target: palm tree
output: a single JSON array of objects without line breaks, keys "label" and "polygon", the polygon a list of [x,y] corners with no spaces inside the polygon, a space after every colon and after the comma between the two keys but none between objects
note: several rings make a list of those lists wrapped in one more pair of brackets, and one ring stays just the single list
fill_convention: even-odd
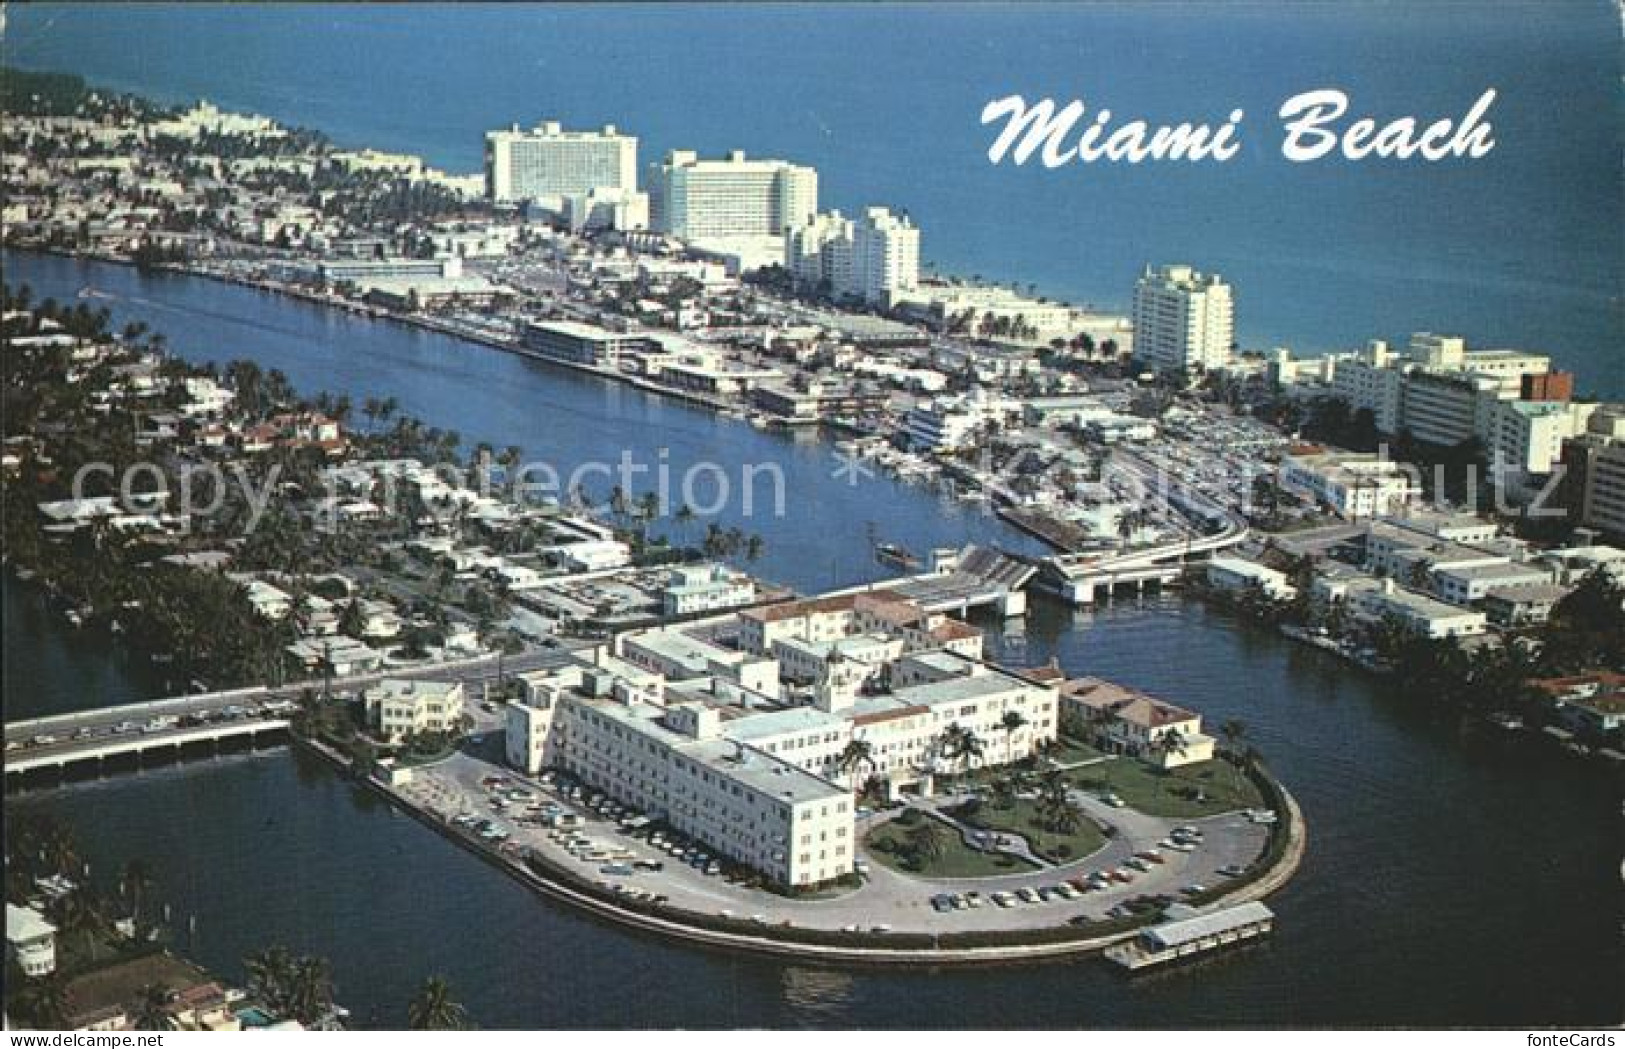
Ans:
[{"label": "palm tree", "polygon": [[143,924],[143,906],[147,894],[152,888],[154,883],[148,863],[138,858],[133,858],[126,863],[121,881],[122,889],[129,903],[131,920],[133,924],[135,935],[139,937]]},{"label": "palm tree", "polygon": [[317,1026],[327,1018],[332,1006],[333,996],[330,964],[326,959],[314,956],[306,956],[298,959],[293,968],[290,989],[290,1010],[293,1017],[308,1027]]},{"label": "palm tree", "polygon": [[170,990],[165,986],[158,984],[148,984],[141,987],[138,992],[137,1007],[133,1020],[135,1029],[146,1031],[159,1031],[174,1030],[176,1026],[175,1019],[169,1008],[172,996]]},{"label": "palm tree", "polygon": [[286,1018],[290,1011],[291,993],[295,961],[286,947],[272,946],[244,959],[248,977],[248,988],[271,1012],[280,1018]]},{"label": "palm tree", "polygon": [[836,761],[836,768],[838,772],[849,775],[860,772],[865,768],[874,769],[873,745],[869,740],[853,739],[843,749]]},{"label": "palm tree", "polygon": [[1042,826],[1055,833],[1069,834],[1076,830],[1082,817],[1081,811],[1072,799],[1070,785],[1060,771],[1056,770],[1045,775],[1041,784],[1037,807]]},{"label": "palm tree", "polygon": [[962,771],[968,771],[982,761],[985,750],[984,741],[972,730],[964,728],[960,737],[958,747],[958,757],[962,765]]},{"label": "palm tree", "polygon": [[1248,731],[1245,723],[1238,719],[1228,719],[1221,724],[1221,733],[1230,762],[1235,770],[1238,778],[1243,750],[1242,746]]},{"label": "palm tree", "polygon": [[911,855],[918,866],[924,866],[927,862],[940,859],[945,850],[945,830],[934,818],[927,817],[922,819],[908,831],[905,837]]},{"label": "palm tree", "polygon": [[453,999],[447,982],[441,976],[431,976],[422,985],[408,1006],[408,1025],[411,1030],[461,1030],[467,1026],[468,1019],[465,1008]]},{"label": "palm tree", "polygon": [[1175,757],[1182,757],[1188,752],[1188,744],[1184,735],[1179,729],[1170,727],[1152,740],[1147,748],[1148,752],[1160,759],[1159,764],[1166,771],[1168,759]]},{"label": "palm tree", "polygon": [[53,820],[44,827],[40,843],[42,861],[52,873],[66,877],[78,872],[80,864],[77,848],[72,832],[66,825]]},{"label": "palm tree", "polygon": [[991,784],[992,800],[995,807],[1002,810],[1008,810],[1013,808],[1016,802],[1018,794],[1018,787],[1013,777],[1000,777]]},{"label": "palm tree", "polygon": [[1020,711],[1007,711],[1001,719],[1000,726],[1006,736],[1006,754],[1009,755],[1010,743],[1015,733],[1027,724],[1027,719]]}]

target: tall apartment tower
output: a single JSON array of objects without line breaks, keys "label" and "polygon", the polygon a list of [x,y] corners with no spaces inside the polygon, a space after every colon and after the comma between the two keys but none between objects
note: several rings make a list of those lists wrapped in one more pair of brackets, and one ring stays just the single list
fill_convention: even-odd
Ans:
[{"label": "tall apartment tower", "polygon": [[749,159],[738,150],[721,159],[702,159],[692,151],[671,151],[665,162],[651,169],[651,224],[657,230],[697,243],[755,238],[783,238],[787,231],[803,225],[817,213],[818,180],[815,169],[772,159]]},{"label": "tall apartment tower", "polygon": [[918,282],[920,233],[908,217],[894,215],[885,207],[869,207],[857,221],[845,219],[838,211],[818,214],[785,234],[786,267],[795,281],[805,288],[823,291],[837,298],[860,300],[869,304],[890,307],[898,294],[916,289]]},{"label": "tall apartment tower", "polygon": [[854,225],[851,274],[851,290],[853,295],[868,303],[889,307],[897,293],[913,290],[917,286],[920,248],[920,231],[907,216],[895,216],[885,207],[870,207]]},{"label": "tall apartment tower", "polygon": [[637,192],[637,138],[620,133],[612,124],[597,131],[564,131],[557,122],[545,122],[530,130],[522,130],[516,125],[507,130],[487,132],[485,153],[488,195],[494,203],[510,203],[613,191],[629,194]]},{"label": "tall apartment tower", "polygon": [[1202,274],[1185,265],[1168,265],[1154,270],[1148,266],[1137,283],[1133,308],[1135,354],[1157,371],[1182,370],[1198,366],[1209,370],[1228,364],[1234,339],[1234,313],[1232,289],[1218,274]]}]

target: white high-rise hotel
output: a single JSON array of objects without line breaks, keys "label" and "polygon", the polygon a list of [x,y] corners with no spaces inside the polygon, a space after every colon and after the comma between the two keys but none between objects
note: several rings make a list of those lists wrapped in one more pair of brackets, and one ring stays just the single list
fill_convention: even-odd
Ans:
[{"label": "white high-rise hotel", "polygon": [[1218,275],[1204,275],[1185,265],[1171,265],[1154,270],[1148,266],[1137,283],[1133,311],[1135,355],[1156,370],[1182,370],[1195,366],[1213,370],[1228,364],[1234,339],[1234,311],[1231,287]]},{"label": "white high-rise hotel", "polygon": [[509,203],[583,195],[605,190],[634,193],[637,187],[637,138],[620,133],[612,124],[597,131],[564,131],[557,122],[544,122],[528,132],[517,127],[486,133],[486,164],[489,196],[494,202]]},{"label": "white high-rise hotel", "polygon": [[671,151],[665,162],[652,168],[650,183],[652,227],[704,248],[747,248],[754,257],[782,262],[784,233],[808,222],[817,212],[818,181],[815,169],[773,159],[748,159],[738,150],[721,159],[701,159],[694,151]]},{"label": "white high-rise hotel", "polygon": [[793,278],[804,287],[825,289],[834,297],[859,299],[867,303],[890,306],[899,294],[916,289],[918,282],[920,232],[907,216],[895,216],[885,207],[869,207],[857,221],[845,220],[839,212],[820,214],[786,234],[786,264]]}]

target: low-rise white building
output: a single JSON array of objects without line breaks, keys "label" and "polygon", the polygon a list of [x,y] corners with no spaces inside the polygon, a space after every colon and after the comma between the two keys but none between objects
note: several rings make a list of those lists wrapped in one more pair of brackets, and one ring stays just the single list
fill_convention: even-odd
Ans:
[{"label": "low-rise white building", "polygon": [[1376,622],[1391,620],[1411,632],[1430,639],[1477,636],[1487,631],[1487,618],[1485,613],[1444,603],[1426,595],[1401,588],[1391,579],[1384,579],[1369,587],[1350,590],[1348,599],[1356,614],[1369,621]]},{"label": "low-rise white building", "polygon": [[1109,749],[1144,759],[1163,768],[1172,768],[1213,759],[1215,740],[1203,732],[1199,714],[1141,692],[1097,678],[1087,677],[1067,681],[1060,687],[1060,703],[1081,722],[1092,727],[1094,737]]},{"label": "low-rise white building", "polygon": [[1366,518],[1398,512],[1421,496],[1421,484],[1414,467],[1372,454],[1344,453],[1318,450],[1296,450],[1282,461],[1279,473],[1282,486],[1307,497],[1345,518]]},{"label": "low-rise white building", "polygon": [[662,591],[663,612],[668,616],[686,615],[737,608],[751,603],[756,597],[755,586],[749,575],[719,564],[682,567],[674,571]]},{"label": "low-rise white building", "polygon": [[464,713],[465,690],[462,682],[423,681],[400,679],[387,679],[365,692],[365,703],[369,719],[382,738],[392,743],[400,742],[409,736],[425,733],[451,733],[459,727]]},{"label": "low-rise white building", "polygon": [[1241,592],[1253,588],[1260,590],[1264,595],[1277,600],[1287,600],[1295,595],[1296,589],[1285,574],[1258,564],[1238,558],[1215,556],[1209,561],[1206,577],[1209,585],[1226,592]]},{"label": "low-rise white building", "polygon": [[6,906],[6,936],[8,961],[15,963],[25,976],[32,978],[44,977],[56,970],[55,938],[56,928],[32,907],[18,906],[8,902]]}]

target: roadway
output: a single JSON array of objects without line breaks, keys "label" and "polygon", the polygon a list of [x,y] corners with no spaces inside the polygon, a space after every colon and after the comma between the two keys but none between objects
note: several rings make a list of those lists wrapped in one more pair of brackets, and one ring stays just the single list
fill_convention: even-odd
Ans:
[{"label": "roadway", "polygon": [[[459,680],[472,687],[494,678],[562,665],[570,660],[573,652],[591,643],[570,647],[535,649],[507,657],[484,655],[462,660],[410,667],[392,668],[330,679],[305,680],[274,687],[257,687],[173,697],[5,723],[4,730],[7,771],[75,760],[104,750],[115,753],[147,749],[157,745],[243,733],[217,728],[257,720],[282,722],[265,728],[286,727],[286,713],[277,705],[296,702],[309,689],[352,693],[391,677],[424,680]],[[206,724],[217,727],[198,736],[195,731]],[[140,747],[125,743],[140,738]]]}]

